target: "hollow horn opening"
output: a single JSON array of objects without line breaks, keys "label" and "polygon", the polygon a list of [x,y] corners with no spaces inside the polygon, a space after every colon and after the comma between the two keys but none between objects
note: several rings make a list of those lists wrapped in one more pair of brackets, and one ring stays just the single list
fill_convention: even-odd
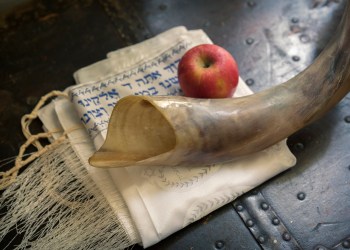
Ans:
[{"label": "hollow horn opening", "polygon": [[127,165],[133,162],[141,161],[145,159],[153,157],[169,151],[175,147],[176,141],[174,129],[160,111],[149,101],[142,97],[130,96],[119,101],[113,112],[109,122],[108,132],[106,140],[102,147],[94,156],[90,158],[90,164],[97,167],[119,167]]}]

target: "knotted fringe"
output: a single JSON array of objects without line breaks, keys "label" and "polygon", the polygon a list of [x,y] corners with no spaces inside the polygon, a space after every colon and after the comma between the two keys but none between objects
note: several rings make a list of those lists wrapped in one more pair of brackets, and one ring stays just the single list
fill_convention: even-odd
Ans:
[{"label": "knotted fringe", "polygon": [[[126,227],[119,218],[130,218],[129,214],[121,211],[127,211],[125,203],[122,199],[120,194],[115,193],[116,206],[112,208],[89,175],[82,161],[74,150],[71,143],[67,137],[68,133],[82,127],[72,128],[68,131],[52,131],[40,133],[35,135],[31,134],[30,125],[38,116],[38,112],[48,99],[54,97],[68,97],[65,93],[58,91],[53,91],[42,97],[42,98],[30,114],[24,115],[21,121],[23,134],[28,139],[21,147],[14,166],[6,172],[0,172],[0,190],[5,189],[0,198],[0,243],[1,249],[48,249],[52,250],[59,249],[125,249],[139,242],[138,237],[131,233],[131,229]],[[43,138],[53,139],[53,133],[60,132],[61,136],[52,141],[50,145],[42,146],[39,140]],[[23,159],[26,150],[31,144],[38,150],[25,159]],[[24,166],[28,167],[19,175],[18,173]],[[11,242],[11,235],[15,235]]]},{"label": "knotted fringe", "polygon": [[[3,241],[5,236],[14,230],[22,239],[15,249],[51,249],[124,249],[136,243],[129,238],[122,225],[91,178],[67,139],[51,150],[47,151],[32,163],[24,172],[17,176],[17,180],[5,190],[0,199],[0,208],[8,210],[0,216],[0,244],[3,249],[7,249]],[[122,201],[120,206],[125,206]]]},{"label": "knotted fringe", "polygon": [[[24,115],[21,120],[22,131],[27,140],[20,148],[18,155],[15,161],[15,165],[7,171],[3,172],[0,171],[0,190],[4,189],[13,183],[14,183],[20,170],[28,164],[39,157],[47,151],[56,146],[60,144],[65,139],[68,132],[60,131],[52,131],[39,133],[35,135],[31,134],[30,128],[31,122],[38,117],[38,112],[41,107],[45,104],[48,99],[55,97],[63,97],[68,98],[68,95],[63,92],[54,90],[41,97],[40,101],[36,105],[30,114]],[[62,132],[64,133],[51,144],[44,147],[40,144],[40,139],[47,139],[52,138],[52,134],[56,132]],[[24,160],[23,157],[26,150],[31,144],[38,150],[32,154]]]}]

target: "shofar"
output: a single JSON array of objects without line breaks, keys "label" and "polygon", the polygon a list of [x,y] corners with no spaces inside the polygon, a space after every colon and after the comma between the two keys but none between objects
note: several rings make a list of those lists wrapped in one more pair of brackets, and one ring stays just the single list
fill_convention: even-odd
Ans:
[{"label": "shofar", "polygon": [[115,107],[110,119],[106,140],[102,147],[90,158],[90,164],[97,167],[120,167],[134,165],[170,165],[193,164],[208,164],[227,161],[262,150],[284,139],[322,116],[342,99],[350,90],[350,2],[346,8],[336,36],[318,57],[311,66],[287,82],[250,96],[238,98],[216,99],[198,99],[175,96],[152,97],[146,96],[129,96],[121,99]]}]

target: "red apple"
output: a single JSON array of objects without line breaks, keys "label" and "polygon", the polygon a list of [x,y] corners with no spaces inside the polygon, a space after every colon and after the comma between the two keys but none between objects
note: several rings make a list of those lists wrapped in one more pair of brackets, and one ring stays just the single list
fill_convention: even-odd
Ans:
[{"label": "red apple", "polygon": [[230,53],[223,48],[219,46],[211,44],[203,44],[194,47],[186,52],[180,60],[178,68],[178,77],[180,85],[185,95],[189,97],[204,98],[222,98],[231,97],[234,93],[238,85],[239,73],[237,63]]}]

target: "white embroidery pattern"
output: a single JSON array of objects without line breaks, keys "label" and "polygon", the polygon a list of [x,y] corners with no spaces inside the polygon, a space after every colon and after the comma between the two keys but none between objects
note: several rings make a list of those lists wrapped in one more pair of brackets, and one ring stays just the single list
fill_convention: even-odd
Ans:
[{"label": "white embroidery pattern", "polygon": [[146,167],[143,171],[142,176],[146,178],[150,178],[153,183],[164,189],[176,191],[186,191],[191,188],[200,184],[202,185],[204,180],[209,177],[219,169],[219,165],[212,164],[214,165],[198,166],[189,167],[187,166],[157,167]]}]

